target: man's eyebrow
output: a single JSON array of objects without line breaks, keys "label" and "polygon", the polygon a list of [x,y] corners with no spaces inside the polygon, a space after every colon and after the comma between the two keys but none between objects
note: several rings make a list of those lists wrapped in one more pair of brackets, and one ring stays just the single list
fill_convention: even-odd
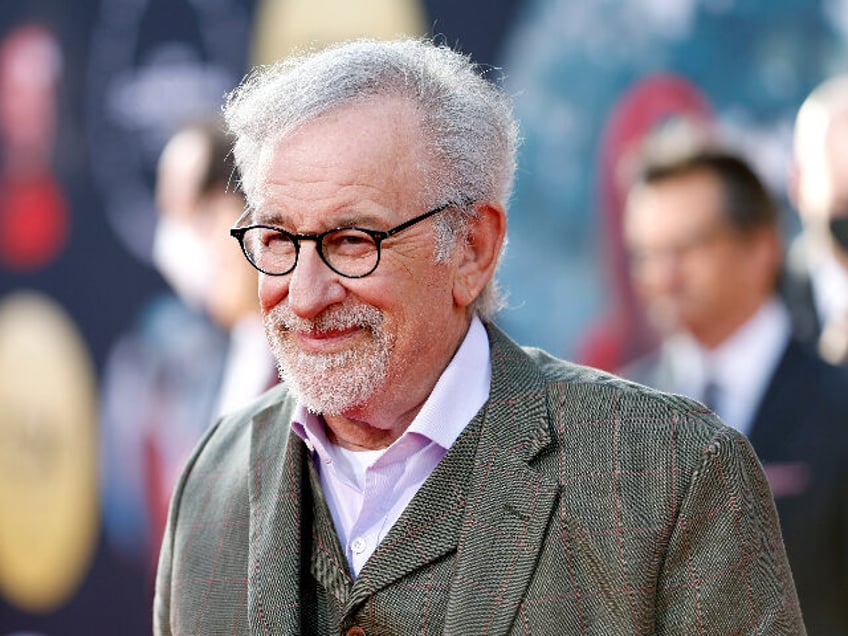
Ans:
[{"label": "man's eyebrow", "polygon": [[284,216],[277,214],[264,214],[253,213],[250,218],[251,223],[283,227],[287,224]]},{"label": "man's eyebrow", "polygon": [[373,213],[351,211],[335,218],[332,227],[346,227],[353,226],[362,227],[368,229],[374,229],[379,228],[386,224],[386,221]]},{"label": "man's eyebrow", "polygon": [[[390,225],[387,220],[371,212],[345,210],[335,214],[329,214],[318,220],[318,226],[308,231],[324,231],[342,227],[360,227],[366,229],[381,229]],[[287,229],[291,231],[305,231],[291,227],[290,219],[285,215],[278,212],[270,211],[264,212],[250,209],[245,211],[239,221],[240,223],[270,225]]]},{"label": "man's eyebrow", "polygon": [[284,226],[286,222],[285,216],[276,211],[265,211],[252,207],[248,207],[239,219],[239,224],[254,224],[280,226]]}]

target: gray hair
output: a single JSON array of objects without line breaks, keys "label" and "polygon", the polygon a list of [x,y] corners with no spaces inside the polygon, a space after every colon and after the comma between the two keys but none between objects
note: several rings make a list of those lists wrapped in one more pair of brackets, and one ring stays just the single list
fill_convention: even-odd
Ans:
[{"label": "gray hair", "polygon": [[[241,174],[242,184],[249,203],[257,198],[270,147],[302,125],[335,108],[375,98],[396,97],[410,100],[417,108],[422,136],[430,160],[424,167],[425,193],[433,206],[451,202],[457,204],[457,214],[440,215],[437,224],[436,260],[444,260],[474,214],[473,203],[480,201],[498,202],[505,207],[513,188],[518,131],[508,95],[484,77],[468,57],[425,39],[403,39],[392,41],[358,40],[333,46],[314,53],[288,58],[276,64],[256,69],[226,98],[224,117],[235,138],[233,153]],[[503,305],[494,277],[474,302],[473,310],[486,320]]]}]

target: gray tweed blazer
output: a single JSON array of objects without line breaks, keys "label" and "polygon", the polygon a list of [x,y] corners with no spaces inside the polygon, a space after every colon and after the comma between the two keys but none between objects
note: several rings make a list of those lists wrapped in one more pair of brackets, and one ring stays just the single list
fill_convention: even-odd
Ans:
[{"label": "gray tweed blazer", "polygon": [[516,345],[494,326],[488,325],[492,351],[491,397],[415,497],[356,578],[352,580],[305,447],[288,429],[293,403],[284,386],[274,388],[246,410],[223,419],[212,428],[190,460],[174,494],[156,582],[155,625],[156,634],[506,634],[679,635],[805,634],[771,495],[759,463],[747,441],[694,401],[668,395]]}]

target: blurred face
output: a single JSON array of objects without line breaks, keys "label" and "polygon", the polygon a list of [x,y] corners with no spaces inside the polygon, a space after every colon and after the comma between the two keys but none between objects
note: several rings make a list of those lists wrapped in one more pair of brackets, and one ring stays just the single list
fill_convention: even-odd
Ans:
[{"label": "blurred face", "polygon": [[183,131],[170,140],[166,146],[159,162],[156,184],[156,200],[158,216],[152,256],[156,267],[183,301],[197,309],[208,310],[211,298],[214,294],[213,274],[209,266],[212,256],[205,236],[204,223],[198,212],[198,192],[205,165],[208,161],[209,147],[203,136],[195,131]]},{"label": "blurred face", "polygon": [[246,315],[256,315],[258,311],[256,295],[257,285],[257,272],[244,258],[237,244],[229,235],[229,230],[244,211],[245,203],[242,195],[222,188],[202,196],[198,201],[193,226],[198,238],[206,247],[210,283],[205,305],[216,322],[228,329]]},{"label": "blurred face", "polygon": [[824,212],[826,218],[828,243],[833,251],[846,267],[848,267],[848,144],[848,115],[844,114],[832,121],[826,144],[826,164],[827,185],[825,189]]},{"label": "blurred face", "polygon": [[828,196],[825,202],[825,208],[829,217],[848,217],[848,113],[844,115],[833,120],[827,139],[826,149],[828,185],[826,192]]},{"label": "blurred face", "polygon": [[821,124],[824,128],[820,140],[809,140],[807,145],[802,145],[796,158],[798,173],[797,204],[804,224],[814,237],[821,240],[820,245],[826,248],[836,248],[838,256],[848,263],[848,112],[844,112]]},{"label": "blurred face", "polygon": [[722,216],[722,189],[718,178],[705,170],[670,178],[638,189],[631,196],[625,218],[625,239],[632,262],[632,274],[636,290],[653,324],[664,334],[679,330],[687,331],[708,348],[716,346],[743,324],[769,295],[774,274],[774,259],[765,258],[774,250],[771,238],[762,233],[747,237],[736,232]]},{"label": "blurred face", "polygon": [[[329,415],[342,414],[353,419],[365,419],[378,427],[424,401],[464,335],[469,320],[464,307],[454,302],[452,292],[457,270],[452,260],[436,263],[433,219],[428,219],[383,242],[379,267],[365,278],[347,279],[330,270],[321,260],[312,241],[302,241],[296,269],[284,276],[260,275],[259,294],[267,331],[284,380],[310,409]],[[295,233],[317,233],[346,224],[383,231],[444,202],[425,200],[420,166],[426,161],[419,135],[415,112],[406,101],[383,100],[338,108],[305,125],[274,146],[253,216],[247,223],[267,223]],[[381,422],[381,412],[392,414]]]}]

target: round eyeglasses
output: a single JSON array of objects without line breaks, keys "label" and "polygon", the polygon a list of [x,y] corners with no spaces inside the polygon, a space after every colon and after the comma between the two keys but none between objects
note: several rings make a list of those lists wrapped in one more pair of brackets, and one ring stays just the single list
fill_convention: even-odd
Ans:
[{"label": "round eyeglasses", "polygon": [[295,234],[274,226],[261,224],[232,228],[229,233],[238,240],[247,259],[258,271],[271,276],[283,276],[293,271],[297,264],[302,241],[314,241],[319,255],[325,264],[335,273],[348,278],[362,278],[374,272],[379,265],[382,241],[401,232],[426,219],[455,205],[448,203],[428,211],[390,229],[383,231],[354,227],[340,227],[319,233]]}]

